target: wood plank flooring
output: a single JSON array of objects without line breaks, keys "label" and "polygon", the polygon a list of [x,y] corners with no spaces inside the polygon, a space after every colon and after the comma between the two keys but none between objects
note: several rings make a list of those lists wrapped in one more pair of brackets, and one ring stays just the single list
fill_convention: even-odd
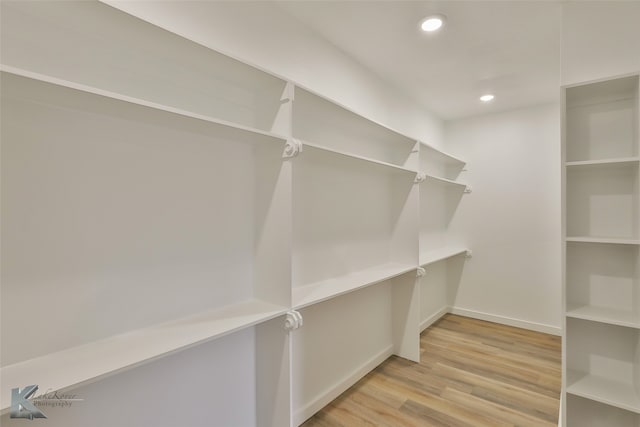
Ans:
[{"label": "wood plank flooring", "polygon": [[417,364],[395,356],[390,358],[306,422],[302,427],[347,427],[370,426],[396,427],[459,426],[477,427],[482,426],[557,426],[561,380],[561,341],[559,337],[449,314],[422,333],[421,340],[421,362]]}]

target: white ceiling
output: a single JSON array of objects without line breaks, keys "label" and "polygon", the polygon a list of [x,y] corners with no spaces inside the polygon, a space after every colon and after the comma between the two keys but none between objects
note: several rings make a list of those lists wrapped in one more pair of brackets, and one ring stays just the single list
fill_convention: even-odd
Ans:
[{"label": "white ceiling", "polygon": [[[443,119],[457,119],[474,115],[557,101],[559,97],[560,87],[561,4],[555,1],[448,1],[282,1],[277,3],[291,15],[352,57],[390,84],[413,98]],[[433,12],[447,15],[447,25],[437,32],[429,34],[417,30],[420,20]],[[496,95],[495,100],[487,104],[481,103],[477,98],[487,91]]]}]

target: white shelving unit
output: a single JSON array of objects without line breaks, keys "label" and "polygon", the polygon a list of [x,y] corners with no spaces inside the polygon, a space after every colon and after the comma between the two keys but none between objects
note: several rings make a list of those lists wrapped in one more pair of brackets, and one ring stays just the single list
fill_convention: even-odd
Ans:
[{"label": "white shelving unit", "polygon": [[[176,410],[193,404],[221,425],[277,427],[299,424],[392,354],[419,361],[419,335],[425,304],[447,307],[435,293],[422,294],[424,266],[447,265],[447,283],[461,272],[466,247],[449,245],[446,228],[466,186],[456,181],[464,162],[276,76],[223,55],[104,4],[95,2],[2,2],[2,98],[2,364],[0,373],[2,426],[18,423],[7,415],[12,388],[38,384],[41,390],[70,390],[86,399],[78,411],[46,410],[50,426],[122,424],[121,417],[138,426],[206,425],[201,412]],[[56,333],[42,328],[55,318]],[[450,296],[444,281],[436,291]],[[18,301],[29,301],[28,317]],[[111,401],[125,409],[113,412]]]},{"label": "white shelving unit", "polygon": [[563,161],[565,166],[563,175],[565,263],[564,274],[565,289],[564,408],[565,426],[611,425],[640,426],[640,182],[639,141],[638,75],[623,77],[565,88],[564,139]]}]

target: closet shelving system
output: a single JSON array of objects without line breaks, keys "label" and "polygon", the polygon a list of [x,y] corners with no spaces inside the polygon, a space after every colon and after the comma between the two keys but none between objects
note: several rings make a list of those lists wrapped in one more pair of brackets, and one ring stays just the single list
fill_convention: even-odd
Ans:
[{"label": "closet shelving system", "polygon": [[[70,425],[91,419],[93,426],[114,425],[125,417],[131,424],[173,425],[177,415],[182,425],[203,425],[213,417],[220,425],[297,426],[391,354],[419,361],[419,332],[448,309],[447,270],[460,267],[468,248],[449,245],[446,229],[467,186],[457,181],[465,162],[366,118],[293,83],[219,53],[111,7],[97,2],[2,2],[2,364],[1,371],[2,423],[12,425],[7,413],[12,388],[36,384],[43,390],[72,390],[87,401],[68,412],[61,408],[46,409],[50,425]],[[120,409],[94,413],[105,398]],[[207,410],[180,411],[181,406]]]},{"label": "closet shelving system", "polygon": [[565,87],[564,129],[563,133],[565,262],[565,369],[564,394],[566,426],[590,426],[609,425],[637,427],[640,423],[640,260],[639,141],[638,74]]}]

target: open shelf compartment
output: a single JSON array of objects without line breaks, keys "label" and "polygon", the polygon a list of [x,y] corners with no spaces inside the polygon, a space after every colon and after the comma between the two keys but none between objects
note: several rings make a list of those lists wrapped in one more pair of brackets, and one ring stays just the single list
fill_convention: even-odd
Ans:
[{"label": "open shelf compartment", "polygon": [[567,297],[566,315],[572,317],[603,322],[618,325],[640,328],[640,246],[634,245],[621,245],[597,243],[588,243],[568,242],[566,251]]},{"label": "open shelf compartment", "polygon": [[[290,246],[281,235],[290,233],[290,171],[281,160],[283,140],[266,135],[256,134],[7,73],[2,75],[2,220],[3,252],[2,345],[3,408],[11,387],[24,387],[33,373],[50,371],[56,387],[67,387],[270,319],[290,307]],[[56,334],[42,334],[42,327],[56,318]],[[30,301],[30,315],[25,319],[22,307],[8,301]]]},{"label": "open shelf compartment", "polygon": [[637,157],[639,153],[638,142],[638,75],[572,87],[566,89],[566,127],[567,131],[566,154],[568,162],[612,159]]},{"label": "open shelf compartment", "polygon": [[346,157],[333,152],[306,146],[304,150],[293,162],[293,307],[299,307],[324,300],[401,274],[417,267],[417,188],[414,184],[415,174],[355,158]]},{"label": "open shelf compartment", "polygon": [[425,174],[451,181],[456,181],[458,177],[463,170],[466,163],[462,160],[429,145],[421,142],[419,145],[419,170]]},{"label": "open shelf compartment", "polygon": [[420,357],[419,338],[419,290],[416,285],[416,276],[413,271],[342,296],[303,308],[300,312],[304,320],[304,326],[292,332],[293,365],[292,372],[293,425],[299,425],[316,412],[336,398],[390,356],[394,354],[418,362]]},{"label": "open shelf compartment", "polygon": [[567,397],[567,427],[640,427],[640,414],[635,413],[601,403],[585,398],[569,394]]},{"label": "open shelf compartment", "polygon": [[568,394],[586,398],[629,411],[640,414],[640,329],[613,325],[579,319],[567,318],[567,380],[566,389]]},{"label": "open shelf compartment", "polygon": [[336,104],[299,87],[296,87],[293,105],[293,137],[318,146],[359,157],[368,158],[417,171],[417,154],[415,150],[416,140],[403,135],[386,127],[367,119]]},{"label": "open shelf compartment", "polygon": [[567,235],[575,237],[612,238],[632,240],[638,240],[640,223],[639,180],[639,172],[638,163],[617,163],[602,165],[597,168],[568,168],[566,177]]},{"label": "open shelf compartment", "polygon": [[429,259],[432,255],[438,253],[432,251],[445,250],[449,247],[448,236],[449,225],[453,219],[464,192],[464,185],[450,185],[439,180],[427,179],[419,184],[420,208],[420,227],[419,236],[420,242],[420,263],[423,264],[423,259]]},{"label": "open shelf compartment", "polygon": [[276,133],[286,133],[286,107],[280,102],[286,95],[287,82],[106,5],[97,2],[4,2],[2,9],[2,59],[3,65],[60,79],[130,97],[248,127]]}]

